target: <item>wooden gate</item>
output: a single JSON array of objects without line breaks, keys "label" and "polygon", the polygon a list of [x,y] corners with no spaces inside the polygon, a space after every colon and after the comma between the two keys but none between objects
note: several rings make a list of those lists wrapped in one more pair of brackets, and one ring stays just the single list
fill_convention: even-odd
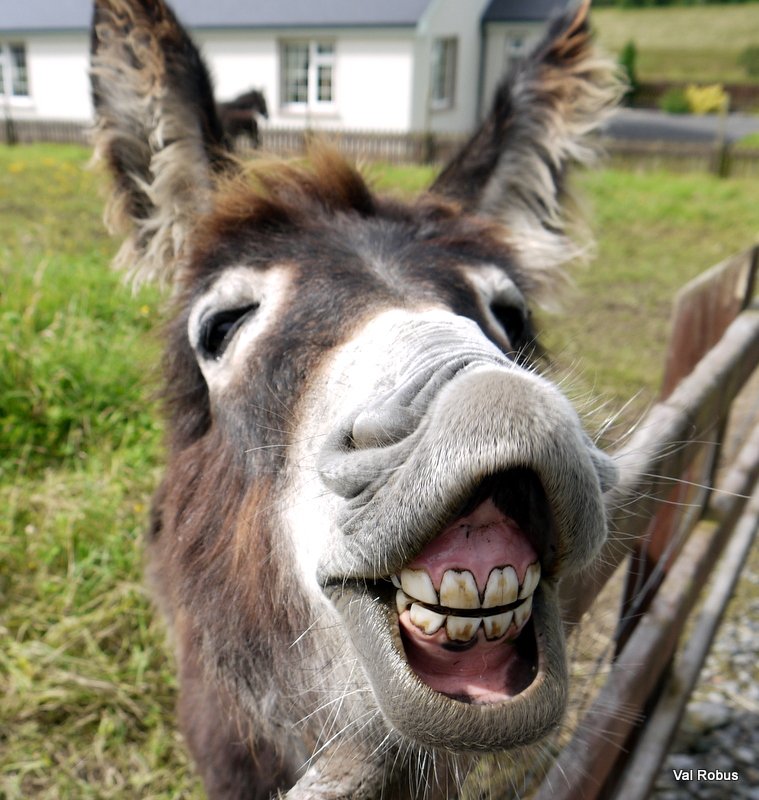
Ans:
[{"label": "wooden gate", "polygon": [[[759,389],[739,395],[759,362],[759,306],[753,301],[759,246],[718,265],[686,286],[676,299],[661,400],[638,425],[635,434],[615,455],[621,472],[621,483],[608,502],[611,536],[595,566],[562,587],[568,629],[590,612],[595,598],[625,558],[630,558],[615,639],[616,652],[607,678],[567,745],[562,749],[534,796],[539,800],[643,800],[648,797],[759,526]],[[710,577],[709,597],[686,644],[677,644]],[[737,454],[717,469],[729,421],[732,439],[744,443]]]}]

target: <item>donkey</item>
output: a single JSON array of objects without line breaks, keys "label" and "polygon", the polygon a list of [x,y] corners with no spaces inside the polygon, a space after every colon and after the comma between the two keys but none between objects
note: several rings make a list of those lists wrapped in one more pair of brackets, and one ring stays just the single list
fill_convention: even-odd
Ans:
[{"label": "donkey", "polygon": [[269,119],[268,109],[264,94],[261,90],[251,89],[230,101],[217,103],[217,112],[222,126],[233,144],[236,138],[242,135],[247,137],[255,149],[260,146],[260,136],[257,116]]},{"label": "donkey", "polygon": [[586,137],[612,107],[618,94],[613,68],[593,54],[586,2],[553,20],[542,43],[499,87],[489,116],[428,189],[413,203],[376,195],[356,170],[326,147],[316,147],[305,165],[261,160],[245,168],[226,149],[207,71],[196,48],[164,0],[96,0],[92,34],[92,88],[97,117],[94,145],[114,176],[106,221],[125,238],[115,261],[141,280],[156,278],[172,283],[174,310],[166,331],[165,379],[168,465],[154,499],[148,540],[149,576],[173,634],[180,678],[179,723],[211,798],[389,798],[456,797],[463,776],[482,754],[514,750],[538,741],[560,724],[566,703],[567,675],[557,585],[592,560],[607,536],[603,494],[615,482],[615,466],[591,441],[570,403],[539,371],[541,359],[530,308],[557,295],[565,262],[579,254],[567,231],[565,177],[572,162],[587,162],[594,152]]}]

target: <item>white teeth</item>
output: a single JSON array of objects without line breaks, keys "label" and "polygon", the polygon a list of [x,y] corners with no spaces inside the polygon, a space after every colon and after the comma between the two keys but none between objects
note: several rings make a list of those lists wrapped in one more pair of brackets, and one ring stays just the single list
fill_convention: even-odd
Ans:
[{"label": "white teeth", "polygon": [[468,642],[475,637],[481,624],[487,640],[494,640],[510,634],[510,638],[515,638],[526,624],[532,612],[533,594],[539,583],[541,574],[539,562],[527,566],[520,591],[517,573],[512,565],[492,569],[489,574],[482,603],[483,610],[511,604],[518,600],[523,601],[516,609],[497,614],[469,617],[442,614],[427,607],[427,605],[439,605],[451,609],[480,609],[479,591],[474,575],[468,570],[449,569],[444,573],[440,585],[439,599],[430,576],[425,570],[403,569],[399,575],[390,576],[396,590],[396,604],[399,615],[408,609],[410,622],[425,634],[432,636],[444,626],[449,641]]},{"label": "white teeth", "polygon": [[448,570],[443,575],[440,586],[440,605],[450,608],[461,609],[475,609],[480,607],[479,595],[475,578],[473,574],[466,570]]},{"label": "white teeth", "polygon": [[534,562],[528,566],[524,577],[521,591],[519,593],[519,600],[528,597],[533,594],[539,582],[541,574],[540,566],[538,562]]},{"label": "white teeth", "polygon": [[482,607],[485,608],[490,608],[511,603],[518,599],[518,580],[516,572],[513,567],[509,565],[502,568],[496,568],[491,571],[486,586]]},{"label": "white teeth", "polygon": [[398,589],[396,593],[396,607],[399,615],[403,613],[408,606],[412,603],[412,599],[401,589]]},{"label": "white teeth", "polygon": [[514,612],[509,611],[501,614],[488,616],[483,618],[483,626],[486,638],[490,640],[496,639],[504,635],[508,630],[512,623]]},{"label": "white teeth", "polygon": [[423,570],[402,569],[400,576],[401,584],[404,591],[413,598],[432,605],[438,605],[438,597],[429,574]]},{"label": "white teeth", "polygon": [[412,603],[409,613],[411,622],[420,629],[427,635],[432,635],[438,631],[446,621],[446,616],[433,611],[418,603]]},{"label": "white teeth", "polygon": [[445,625],[447,635],[449,639],[455,641],[468,642],[475,636],[483,618],[478,618],[460,617],[451,615],[446,618]]},{"label": "white teeth", "polygon": [[533,596],[530,596],[520,605],[514,610],[514,624],[518,630],[522,628],[527,621],[531,613]]}]

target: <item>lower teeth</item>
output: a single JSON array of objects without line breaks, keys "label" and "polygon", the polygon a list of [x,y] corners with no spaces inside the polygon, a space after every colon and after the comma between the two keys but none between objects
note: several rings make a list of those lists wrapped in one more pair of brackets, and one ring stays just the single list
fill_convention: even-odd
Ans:
[{"label": "lower teeth", "polygon": [[515,610],[481,617],[466,617],[442,614],[414,601],[400,589],[396,592],[396,601],[399,615],[408,608],[410,622],[425,634],[431,636],[444,627],[448,639],[452,641],[465,642],[472,640],[482,625],[486,639],[493,640],[509,635],[514,639],[529,619],[532,608],[532,595],[528,596]]}]

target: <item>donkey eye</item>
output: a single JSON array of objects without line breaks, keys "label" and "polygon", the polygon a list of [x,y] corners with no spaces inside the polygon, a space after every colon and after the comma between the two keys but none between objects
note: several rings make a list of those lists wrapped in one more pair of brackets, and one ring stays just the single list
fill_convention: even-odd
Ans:
[{"label": "donkey eye", "polygon": [[228,309],[214,313],[201,323],[199,342],[202,353],[206,358],[219,359],[231,341],[235,333],[242,323],[257,310],[260,304],[254,303],[238,308]]},{"label": "donkey eye", "polygon": [[518,349],[524,342],[528,321],[523,310],[513,306],[495,303],[491,307],[492,313],[505,332],[510,343],[514,349]]}]

